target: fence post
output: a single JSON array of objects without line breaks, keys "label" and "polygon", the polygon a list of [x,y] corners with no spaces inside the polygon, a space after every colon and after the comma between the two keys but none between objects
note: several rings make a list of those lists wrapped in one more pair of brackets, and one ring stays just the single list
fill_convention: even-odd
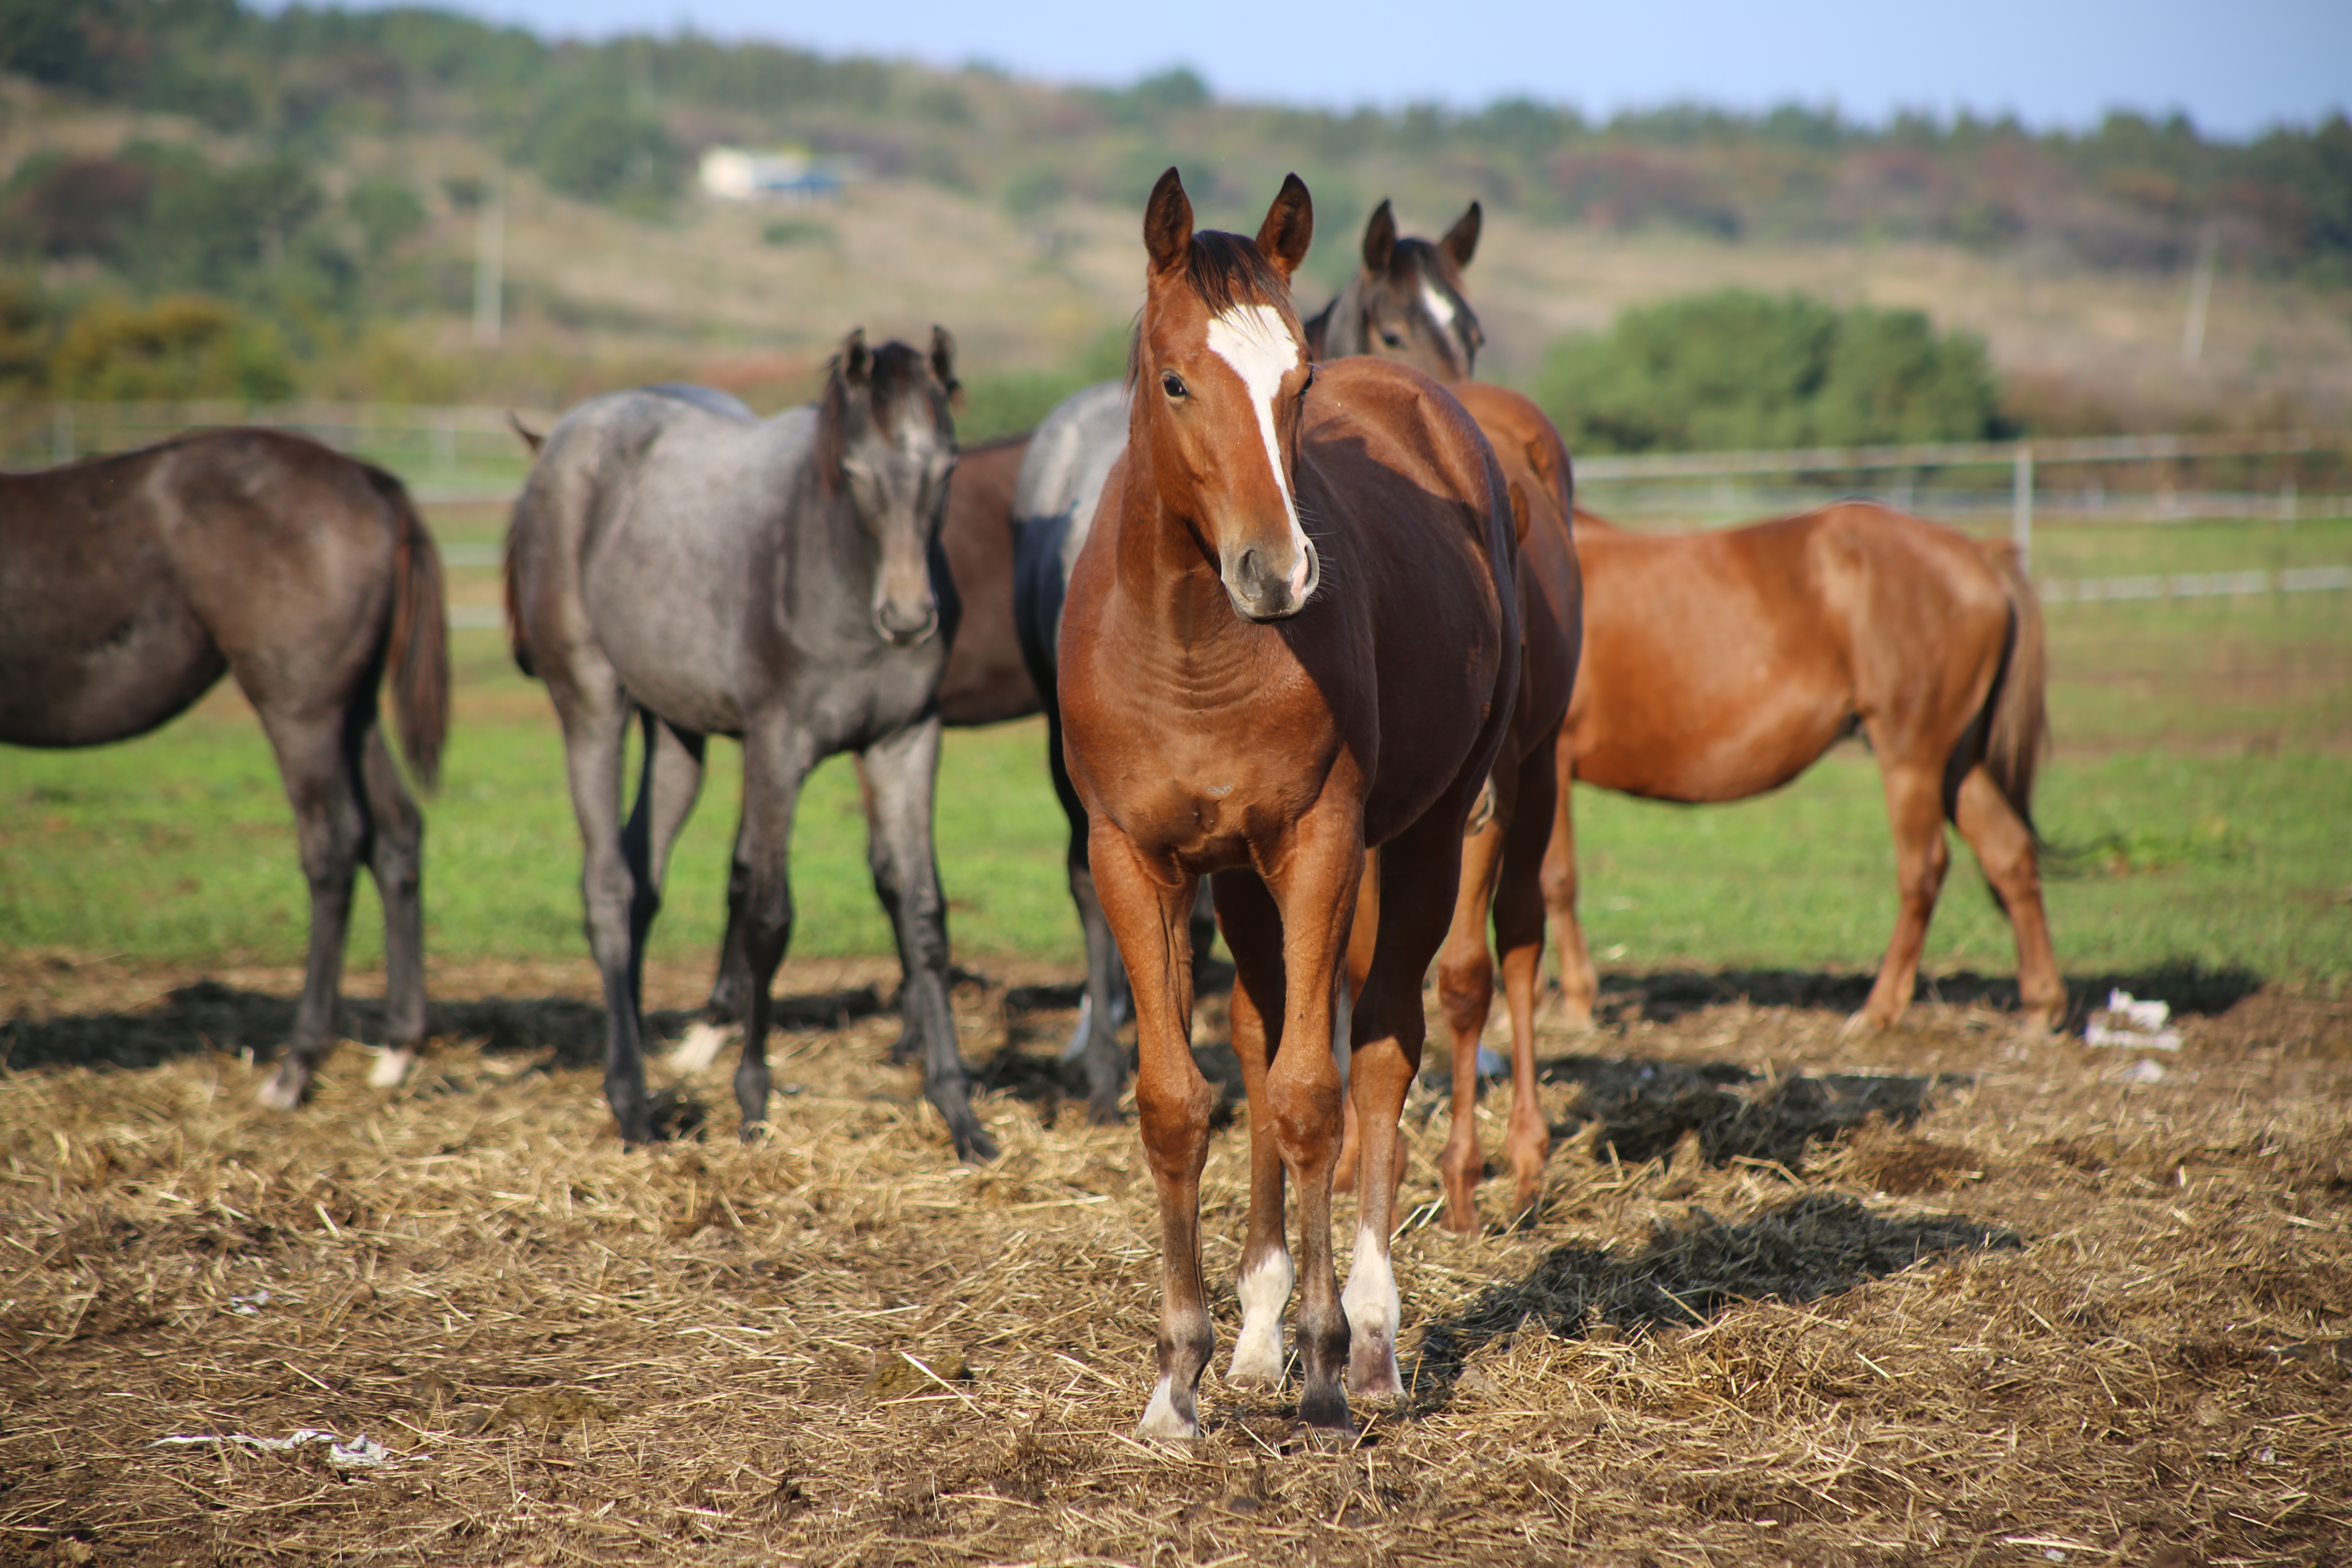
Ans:
[{"label": "fence post", "polygon": [[2029,569],[2033,520],[2033,453],[2031,444],[2020,442],[2016,447],[2013,461],[2013,499],[2012,536],[2021,569]]},{"label": "fence post", "polygon": [[54,465],[62,465],[72,461],[75,456],[75,435],[72,407],[70,404],[61,402],[53,405],[52,457]]}]

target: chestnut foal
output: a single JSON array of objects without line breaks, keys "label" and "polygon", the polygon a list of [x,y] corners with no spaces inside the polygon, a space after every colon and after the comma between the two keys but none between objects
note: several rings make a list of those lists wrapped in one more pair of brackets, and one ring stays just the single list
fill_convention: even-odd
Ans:
[{"label": "chestnut foal", "polygon": [[[1235,1383],[1276,1384],[1286,1366],[1280,1320],[1296,1279],[1305,1384],[1298,1414],[1311,1429],[1349,1431],[1348,1389],[1370,1397],[1401,1392],[1395,1351],[1400,1303],[1389,1257],[1397,1120],[1423,1047],[1422,980],[1453,909],[1464,823],[1501,744],[1519,676],[1508,499],[1489,449],[1454,398],[1420,373],[1370,359],[1309,367],[1288,284],[1312,237],[1311,200],[1296,175],[1286,179],[1255,238],[1194,230],[1190,202],[1171,168],[1146,207],[1147,295],[1133,353],[1129,440],[1073,573],[1064,616],[1057,684],[1069,773],[1087,809],[1094,881],[1131,978],[1139,1022],[1138,1108],[1160,1200],[1163,1253],[1160,1376],[1139,1431],[1167,1439],[1198,1436],[1197,1385],[1215,1344],[1202,1279],[1197,1206],[1215,1096],[1191,1057],[1191,913],[1197,879],[1208,874],[1236,969],[1232,1032],[1251,1105],[1252,1210],[1239,1289],[1245,1318],[1228,1375]],[[1328,1231],[1343,1092],[1329,1047],[1331,1017],[1367,847],[1378,844],[1384,912],[1353,1026],[1352,1094],[1362,1127],[1361,1215],[1347,1290],[1339,1291]],[[1295,1274],[1283,1230],[1286,1178],[1299,1187],[1301,1268]]]}]

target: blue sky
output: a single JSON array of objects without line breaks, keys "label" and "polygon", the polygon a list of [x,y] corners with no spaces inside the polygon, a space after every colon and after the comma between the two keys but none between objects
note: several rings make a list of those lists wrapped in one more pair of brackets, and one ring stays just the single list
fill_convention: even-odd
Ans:
[{"label": "blue sky", "polygon": [[1219,95],[1339,107],[1433,100],[1467,108],[1515,92],[1578,106],[1590,115],[1689,99],[1748,110],[1795,100],[1875,121],[1902,108],[2014,113],[2036,127],[2092,125],[2108,107],[2187,111],[2207,132],[2240,136],[2281,121],[2304,124],[2352,102],[2352,0],[1641,0],[1607,5],[1529,0],[1328,0],[1311,6],[1206,0],[1140,5],[1137,0],[887,0],[883,4],[784,5],[767,0],[433,0],[457,9],[565,37],[692,26],[708,34],[952,64],[977,59],[1046,79],[1116,85],[1180,62],[1199,70]]}]

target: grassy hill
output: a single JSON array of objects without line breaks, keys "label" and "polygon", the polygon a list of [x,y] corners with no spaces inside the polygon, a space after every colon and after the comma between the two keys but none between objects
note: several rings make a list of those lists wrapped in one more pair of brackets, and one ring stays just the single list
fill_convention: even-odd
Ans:
[{"label": "grassy hill", "polygon": [[[1490,220],[1470,281],[1491,338],[1489,374],[1524,383],[1560,334],[1602,329],[1626,306],[1728,284],[1913,309],[1988,340],[2013,420],[2032,430],[2341,422],[2352,405],[2352,127],[2340,118],[2236,144],[2126,113],[2081,136],[1969,119],[1864,126],[1793,107],[1754,117],[1683,107],[1595,123],[1540,103],[1345,114],[1218,101],[1182,70],[1117,89],[1081,89],[680,36],[566,45],[429,10],[248,12],[229,0],[112,0],[72,8],[0,0],[0,398],[172,385],[169,364],[142,381],[70,368],[171,356],[126,326],[74,362],[58,349],[92,303],[199,294],[229,302],[251,334],[221,363],[276,364],[284,385],[328,396],[559,403],[640,376],[697,376],[770,405],[796,395],[847,326],[907,336],[939,320],[959,333],[979,426],[1016,422],[1102,365],[1139,298],[1135,216],[1150,177],[1177,162],[1211,223],[1252,227],[1283,171],[1297,168],[1317,194],[1319,237],[1300,294],[1316,305],[1343,279],[1370,205],[1392,195],[1410,231],[1435,232],[1476,196]],[[800,210],[711,202],[689,190],[693,158],[714,144],[800,145],[855,161],[866,173],[837,204]],[[504,194],[508,329],[494,350],[469,337],[478,204]],[[2191,258],[2210,233],[2220,258],[2202,355],[2191,367],[2179,353]]]}]

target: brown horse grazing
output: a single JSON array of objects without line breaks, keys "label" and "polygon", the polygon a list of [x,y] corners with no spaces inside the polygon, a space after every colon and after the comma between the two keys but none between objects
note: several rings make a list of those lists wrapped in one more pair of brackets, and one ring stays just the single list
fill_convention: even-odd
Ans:
[{"label": "brown horse grazing", "polygon": [[[1396,1394],[1399,1301],[1389,1256],[1398,1113],[1422,1054],[1421,984],[1454,903],[1463,825],[1502,742],[1519,675],[1507,496],[1489,449],[1454,400],[1421,374],[1366,358],[1310,369],[1288,288],[1311,237],[1311,201],[1289,176],[1255,238],[1193,230],[1191,206],[1173,168],[1155,186],[1144,219],[1148,289],[1133,351],[1129,438],[1073,572],[1063,619],[1057,685],[1068,772],[1088,811],[1093,881],[1127,964],[1139,1018],[1140,1130],[1159,1193],[1163,1253],[1160,1376],[1139,1431],[1161,1438],[1198,1435],[1197,1384],[1214,1347],[1201,1264],[1198,1202],[1214,1097],[1191,1056],[1191,916],[1197,879],[1208,874],[1237,973],[1231,1027],[1251,1106],[1252,1210],[1239,1286],[1245,1318],[1228,1379],[1272,1384],[1285,1368],[1280,1320],[1296,1277],[1301,1284],[1302,1419],[1314,1430],[1349,1429],[1348,1394]],[[1385,913],[1353,1026],[1352,1093],[1362,1126],[1361,1216],[1347,1291],[1339,1290],[1328,1227],[1342,1091],[1329,1027],[1367,847],[1377,844]],[[1299,1186],[1301,1274],[1295,1274],[1282,1227],[1286,1176]]]},{"label": "brown horse grazing", "polygon": [[1571,1020],[1590,1020],[1597,981],[1574,910],[1577,882],[1567,778],[1650,798],[1688,803],[1741,800],[1792,781],[1837,741],[1859,728],[1879,761],[1897,853],[1898,919],[1874,984],[1855,1025],[1888,1027],[1910,1003],[1925,937],[1949,858],[1943,826],[1950,820],[1969,844],[2014,927],[2023,1010],[2048,1026],[2061,1021],[2066,1003],[2042,900],[2030,797],[2045,736],[2043,626],[2037,600],[2009,544],[1977,542],[1949,529],[1874,504],[1852,502],[1732,530],[1664,536],[1627,533],[1579,511],[1575,537],[1590,598],[1580,679],[1559,744],[1559,826],[1546,868],[1547,899],[1560,923],[1563,996]]},{"label": "brown horse grazing", "polygon": [[405,752],[421,784],[434,784],[446,727],[449,673],[441,563],[434,543],[398,479],[294,434],[231,428],[31,474],[0,475],[0,742],[45,748],[98,745],[145,733],[186,710],[226,670],[252,703],[274,748],[293,810],[312,910],[305,984],[286,1055],[259,1098],[281,1110],[299,1105],[335,1040],[340,982],[355,868],[368,865],[384,906],[388,1049],[371,1076],[382,1087],[398,1083],[422,1050],[425,1031],[421,889],[422,818],[386,747],[379,722],[377,687],[389,671]]}]

